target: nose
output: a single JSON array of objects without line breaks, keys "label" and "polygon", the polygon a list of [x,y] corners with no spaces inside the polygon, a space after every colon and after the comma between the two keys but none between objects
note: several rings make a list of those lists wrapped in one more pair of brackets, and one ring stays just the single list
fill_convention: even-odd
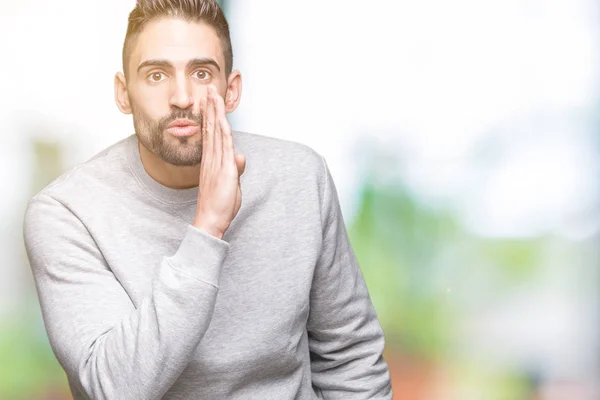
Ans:
[{"label": "nose", "polygon": [[194,102],[191,90],[191,85],[188,79],[184,76],[179,76],[172,82],[174,82],[170,99],[170,105],[182,109],[186,109],[190,107]]}]

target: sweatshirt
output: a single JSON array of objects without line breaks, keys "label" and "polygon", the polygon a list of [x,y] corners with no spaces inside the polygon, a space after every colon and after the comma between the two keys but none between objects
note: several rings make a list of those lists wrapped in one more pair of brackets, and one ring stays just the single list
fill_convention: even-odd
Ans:
[{"label": "sweatshirt", "polygon": [[74,400],[277,399],[392,399],[389,366],[383,358],[384,336],[346,231],[335,185],[324,157],[308,146],[288,140],[234,131],[234,148],[246,156],[246,169],[241,178],[242,206],[221,240],[193,226],[199,187],[180,190],[163,186],[146,173],[140,158],[137,135],[128,136],[63,174],[30,199],[25,213],[23,237],[51,348],[66,374]]}]

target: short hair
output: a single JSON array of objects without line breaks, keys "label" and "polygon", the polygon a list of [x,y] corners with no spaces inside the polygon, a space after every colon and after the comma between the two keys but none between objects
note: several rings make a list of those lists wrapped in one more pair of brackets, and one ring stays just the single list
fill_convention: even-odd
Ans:
[{"label": "short hair", "polygon": [[190,22],[202,22],[212,27],[220,40],[225,63],[225,71],[227,76],[232,72],[233,64],[233,55],[229,27],[228,23],[222,10],[216,0],[137,0],[136,6],[129,15],[127,29],[122,54],[123,70],[126,77],[130,56],[136,39],[145,26],[150,22],[165,17],[180,18]]}]

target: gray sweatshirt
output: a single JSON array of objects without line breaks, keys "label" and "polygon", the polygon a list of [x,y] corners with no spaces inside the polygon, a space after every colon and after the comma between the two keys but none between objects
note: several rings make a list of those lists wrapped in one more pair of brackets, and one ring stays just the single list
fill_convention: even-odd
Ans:
[{"label": "gray sweatshirt", "polygon": [[346,232],[334,183],[324,158],[310,147],[295,142],[248,133],[233,132],[235,149],[247,157],[246,171],[241,178],[243,203],[222,241],[192,226],[199,188],[176,190],[161,186],[146,173],[140,159],[137,137],[133,135],[107,148],[92,159],[66,172],[30,200],[24,220],[24,239],[51,347],[66,373],[74,399],[122,399],[127,400],[174,399],[392,399],[389,369],[383,358],[384,337]]}]

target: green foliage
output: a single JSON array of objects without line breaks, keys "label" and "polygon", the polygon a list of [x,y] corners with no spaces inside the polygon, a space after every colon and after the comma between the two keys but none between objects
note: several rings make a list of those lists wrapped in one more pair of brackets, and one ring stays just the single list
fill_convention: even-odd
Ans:
[{"label": "green foliage", "polygon": [[448,330],[452,320],[448,317],[450,313],[438,296],[439,291],[435,284],[439,244],[449,244],[457,228],[451,216],[424,209],[402,187],[382,188],[366,185],[362,192],[360,210],[355,221],[349,229],[349,235],[377,311],[389,341],[428,357],[433,357],[444,349]]},{"label": "green foliage", "polygon": [[37,323],[35,319],[30,316],[21,319],[5,321],[4,326],[0,327],[0,354],[2,354],[2,363],[0,363],[0,399],[33,399],[40,390],[66,388],[66,378],[64,372],[56,360],[48,342],[43,326]]},{"label": "green foliage", "polygon": [[[360,208],[354,221],[349,227],[349,236],[370,291],[371,297],[385,332],[388,343],[426,358],[437,358],[449,351],[453,333],[462,322],[465,304],[476,296],[481,303],[495,291],[479,285],[483,281],[496,288],[497,292],[504,293],[513,286],[536,278],[537,267],[541,262],[544,245],[543,239],[509,240],[480,238],[468,233],[451,210],[435,209],[427,206],[402,185],[380,186],[367,182],[361,191]],[[453,286],[464,294],[450,295]],[[491,282],[489,276],[501,278]]]}]

